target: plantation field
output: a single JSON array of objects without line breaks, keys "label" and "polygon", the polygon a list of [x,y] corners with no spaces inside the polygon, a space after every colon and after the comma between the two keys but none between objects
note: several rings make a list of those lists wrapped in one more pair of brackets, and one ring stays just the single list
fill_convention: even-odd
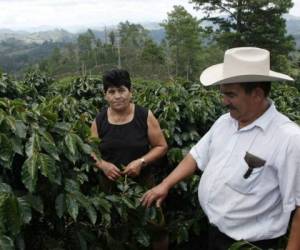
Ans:
[{"label": "plantation field", "polygon": [[[191,178],[177,185],[171,192],[163,207],[164,212],[154,207],[146,209],[141,206],[139,199],[148,188],[139,185],[132,179],[124,177],[117,181],[118,194],[106,194],[102,188],[104,182],[102,173],[95,166],[89,154],[93,151],[101,157],[98,147],[99,141],[90,139],[90,125],[100,108],[105,105],[100,78],[92,78],[84,77],[75,79],[69,78],[63,82],[57,82],[50,77],[41,73],[33,72],[26,75],[23,80],[15,81],[4,73],[0,75],[0,249],[57,249],[112,249],[151,249],[150,244],[153,235],[149,223],[155,227],[166,223],[170,237],[171,249],[178,250],[200,249],[198,244],[204,243],[201,249],[205,249],[205,242],[207,231],[207,222],[199,206],[197,198],[197,189],[201,173],[197,173]],[[169,145],[168,158],[156,171],[156,181],[158,182],[171,171],[188,151],[205,133],[219,116],[226,111],[222,106],[218,88],[203,88],[198,82],[172,81],[167,82],[135,80],[133,88],[135,102],[152,110],[159,121]],[[272,88],[272,98],[280,110],[300,125],[300,92],[295,86],[275,83]]]}]

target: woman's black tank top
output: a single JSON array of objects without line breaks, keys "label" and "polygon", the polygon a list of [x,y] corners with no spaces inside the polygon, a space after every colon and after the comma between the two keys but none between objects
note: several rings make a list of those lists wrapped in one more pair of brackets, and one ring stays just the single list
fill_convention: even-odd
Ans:
[{"label": "woman's black tank top", "polygon": [[125,124],[120,125],[112,124],[108,121],[107,111],[107,107],[103,108],[96,116],[96,122],[98,134],[100,138],[100,150],[102,159],[103,159],[114,164],[118,167],[126,166],[130,162],[139,158],[146,154],[150,148],[148,137],[148,127],[147,123],[148,113],[148,109],[135,105],[134,111],[134,115],[133,120]]}]

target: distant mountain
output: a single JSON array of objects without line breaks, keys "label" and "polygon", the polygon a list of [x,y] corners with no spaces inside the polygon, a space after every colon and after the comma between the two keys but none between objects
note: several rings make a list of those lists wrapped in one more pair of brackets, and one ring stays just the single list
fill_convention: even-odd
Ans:
[{"label": "distant mountain", "polygon": [[27,44],[33,44],[31,43],[41,44],[45,42],[46,41],[51,42],[49,41],[56,42],[61,42],[63,43],[75,41],[77,37],[77,35],[62,29],[57,29],[45,31],[34,32],[18,31],[14,31],[6,29],[0,29],[0,41],[4,41],[11,38],[21,41]]},{"label": "distant mountain", "polygon": [[39,32],[29,34],[25,39],[25,42],[29,43],[33,43],[33,42],[41,44],[42,43],[46,41],[59,42],[64,43],[71,42],[75,40],[76,40],[77,36],[64,30],[55,29],[55,30]]},{"label": "distant mountain", "polygon": [[[77,39],[78,35],[87,31],[87,29],[82,28],[80,32],[74,33],[69,32],[63,29],[44,30],[48,27],[43,27],[42,31],[37,32],[19,31],[14,31],[7,29],[0,29],[0,42],[12,38],[19,40],[27,44],[35,43],[40,44],[46,41],[49,41],[61,43],[73,42]],[[297,47],[300,48],[300,17],[289,15],[283,15],[286,20],[288,34],[290,34],[294,36],[297,43]],[[165,36],[165,32],[163,28],[158,23],[152,22],[141,23],[141,25],[150,32],[150,36],[157,42],[161,42],[161,41]],[[113,26],[100,27],[99,29],[93,28],[91,29],[94,33],[96,37],[100,39],[104,42],[108,39],[108,33],[112,30],[117,30],[118,26]],[[209,25],[209,23],[205,21],[203,24],[205,26]]]},{"label": "distant mountain", "polygon": [[[155,27],[159,27],[159,29],[147,30],[149,31],[149,35],[155,42],[160,43],[165,37],[165,31],[162,27],[158,26]],[[95,34],[96,38],[100,39],[103,42],[108,42],[108,35],[112,30],[116,30],[116,27],[115,29],[111,29],[101,30],[92,29],[92,32]]]},{"label": "distant mountain", "polygon": [[17,31],[13,31],[6,29],[0,29],[0,67],[3,71],[11,73],[18,73],[21,71],[50,56],[55,48],[63,48],[65,44],[71,42],[76,41],[78,34],[73,34],[61,29],[57,29],[46,31],[33,32]]},{"label": "distant mountain", "polygon": [[160,43],[165,37],[165,30],[163,28],[159,28],[161,29],[150,30],[150,35],[152,39],[158,43]]},{"label": "distant mountain", "polygon": [[284,14],[283,17],[287,20],[300,20],[300,16],[297,16],[288,14]]},{"label": "distant mountain", "polygon": [[[7,29],[0,29],[0,68],[7,72],[18,72],[29,66],[34,64],[51,55],[54,48],[63,48],[66,43],[75,42],[80,34],[86,32],[88,29],[82,29],[81,32],[76,33],[72,33],[62,29],[45,30],[36,32],[22,31],[14,31]],[[295,39],[297,48],[300,49],[300,17],[297,17],[289,15],[285,15],[288,34],[292,35]],[[152,39],[158,43],[160,43],[165,37],[165,30],[157,23],[144,23],[140,24],[146,29],[149,30],[149,34]],[[107,26],[100,29],[92,29],[92,30],[96,37],[104,42],[108,42],[108,33],[112,30],[117,30],[118,26]],[[207,26],[208,22],[204,22],[203,25]]]},{"label": "distant mountain", "polygon": [[[293,36],[296,42],[296,46],[299,50],[300,48],[300,17],[291,15],[284,15],[285,20],[286,18],[287,33]],[[160,23],[156,23],[150,22],[152,23],[142,23],[141,25],[150,32],[150,37],[155,41],[159,43],[165,38],[165,30],[158,24]],[[117,26],[111,26],[109,27],[103,27],[100,29],[92,29],[92,30],[96,37],[100,39],[101,39],[104,43],[106,38],[107,40],[108,34],[111,30],[117,30]],[[212,26],[217,27],[208,21],[203,21],[201,26]],[[84,31],[82,30],[82,32],[86,32]]]},{"label": "distant mountain", "polygon": [[292,35],[294,38],[296,42],[296,45],[297,49],[300,49],[300,17],[296,16],[289,15],[285,15],[286,23],[288,34]]},{"label": "distant mountain", "polygon": [[0,29],[0,41],[4,41],[8,39],[13,38],[20,40],[23,39],[21,38],[25,36],[29,33],[25,31],[13,31],[9,29]]},{"label": "distant mountain", "polygon": [[40,44],[36,43],[26,43],[23,41],[13,38],[9,38],[3,41],[0,41],[0,70],[17,75],[31,66],[50,56],[55,48],[63,48],[65,45],[65,43],[61,43],[46,41]]}]

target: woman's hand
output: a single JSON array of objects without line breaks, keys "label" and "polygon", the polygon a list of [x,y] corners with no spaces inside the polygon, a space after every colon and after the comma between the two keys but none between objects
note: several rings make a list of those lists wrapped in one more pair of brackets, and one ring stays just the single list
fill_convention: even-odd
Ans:
[{"label": "woman's hand", "polygon": [[143,206],[150,207],[153,202],[156,202],[156,207],[160,207],[161,205],[161,204],[168,194],[169,190],[168,186],[166,185],[163,182],[149,190],[142,196],[141,201]]},{"label": "woman's hand", "polygon": [[131,177],[134,177],[139,176],[140,173],[142,168],[142,161],[140,159],[136,159],[138,160],[135,160],[131,162],[127,165],[122,173],[124,174],[122,175],[127,175]]},{"label": "woman's hand", "polygon": [[111,181],[116,181],[121,175],[121,171],[113,164],[109,162],[104,161],[102,160],[101,162],[97,162],[97,167],[101,169],[108,179],[113,180]]}]

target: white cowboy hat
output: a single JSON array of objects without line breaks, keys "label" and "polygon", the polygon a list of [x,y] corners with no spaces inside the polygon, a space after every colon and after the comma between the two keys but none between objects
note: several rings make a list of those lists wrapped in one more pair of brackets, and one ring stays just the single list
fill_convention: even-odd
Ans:
[{"label": "white cowboy hat", "polygon": [[262,82],[282,80],[287,81],[293,81],[294,79],[284,74],[276,72],[270,70],[270,54],[268,50],[258,48],[254,47],[240,47],[227,50],[224,56],[224,63],[219,64],[211,66],[203,71],[200,77],[200,82],[205,86],[216,85],[230,83],[255,82]]}]

